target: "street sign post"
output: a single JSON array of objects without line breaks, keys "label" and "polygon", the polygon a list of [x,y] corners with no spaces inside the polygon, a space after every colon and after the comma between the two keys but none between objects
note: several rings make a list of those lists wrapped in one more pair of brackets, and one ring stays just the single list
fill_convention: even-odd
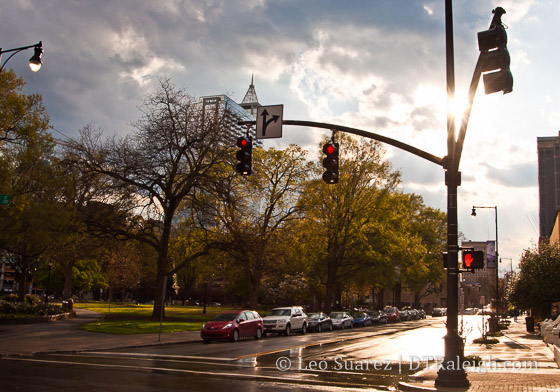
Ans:
[{"label": "street sign post", "polygon": [[283,106],[284,105],[272,105],[270,106],[261,106],[257,108],[256,129],[256,139],[278,138],[282,137]]}]

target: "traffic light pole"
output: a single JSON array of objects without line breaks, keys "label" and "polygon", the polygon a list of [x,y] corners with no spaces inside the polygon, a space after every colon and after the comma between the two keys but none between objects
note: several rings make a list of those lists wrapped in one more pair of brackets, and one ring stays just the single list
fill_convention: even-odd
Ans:
[{"label": "traffic light pole", "polygon": [[[447,138],[448,154],[445,160],[445,180],[447,188],[447,250],[448,254],[447,265],[447,333],[444,339],[445,345],[443,362],[434,384],[439,387],[468,388],[469,382],[463,365],[464,359],[464,344],[462,339],[459,335],[458,322],[458,287],[459,279],[458,256],[458,203],[457,191],[461,181],[458,169],[462,145],[457,142],[455,132],[455,117],[451,103],[454,98],[455,90],[454,55],[452,5],[452,0],[445,1],[446,56],[446,72],[448,101],[447,122]],[[467,129],[466,124],[460,128]]]}]

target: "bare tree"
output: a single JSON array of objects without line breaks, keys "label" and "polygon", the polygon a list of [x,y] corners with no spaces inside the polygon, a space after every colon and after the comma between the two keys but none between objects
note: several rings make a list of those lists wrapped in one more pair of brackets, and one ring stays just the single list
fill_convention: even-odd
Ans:
[{"label": "bare tree", "polygon": [[[228,107],[229,99],[224,96],[202,102],[196,100],[181,89],[177,89],[167,80],[162,80],[158,90],[148,97],[142,109],[143,116],[134,126],[134,132],[127,137],[102,140],[100,132],[88,127],[82,129],[79,140],[72,141],[69,146],[75,155],[76,163],[82,166],[84,170],[101,174],[106,178],[106,192],[103,204],[119,215],[119,219],[98,222],[100,228],[122,238],[136,239],[153,247],[157,253],[157,279],[153,317],[160,317],[165,277],[170,274],[168,258],[169,242],[173,235],[174,219],[185,199],[199,188],[206,188],[206,184],[213,182],[220,171],[233,155],[232,150],[226,147],[234,145],[238,115]],[[122,214],[123,208],[128,213]]]}]

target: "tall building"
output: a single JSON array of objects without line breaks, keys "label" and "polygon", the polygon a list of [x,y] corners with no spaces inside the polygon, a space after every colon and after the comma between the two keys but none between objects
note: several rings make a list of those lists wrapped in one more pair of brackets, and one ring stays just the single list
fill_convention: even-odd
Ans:
[{"label": "tall building", "polygon": [[550,237],[555,221],[557,212],[560,208],[560,131],[559,136],[549,137],[537,137],[538,161],[539,206],[539,236],[542,238]]}]

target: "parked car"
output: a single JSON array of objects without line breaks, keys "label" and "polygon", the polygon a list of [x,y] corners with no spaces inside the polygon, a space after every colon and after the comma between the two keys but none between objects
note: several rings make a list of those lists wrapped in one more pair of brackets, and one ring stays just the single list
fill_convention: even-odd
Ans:
[{"label": "parked car", "polygon": [[422,309],[418,309],[419,319],[426,319],[426,312]]},{"label": "parked car", "polygon": [[346,312],[332,312],[329,316],[331,319],[333,324],[333,328],[342,329],[349,328],[353,328],[353,317],[349,314]]},{"label": "parked car", "polygon": [[418,310],[414,309],[407,309],[409,313],[411,321],[412,320],[418,320],[420,318]]},{"label": "parked car", "polygon": [[211,320],[204,324],[201,331],[201,337],[207,344],[212,339],[230,339],[236,341],[245,337],[253,337],[259,340],[263,335],[264,328],[262,319],[257,312],[248,310],[242,311],[231,311],[220,313]]},{"label": "parked car", "polygon": [[399,322],[401,321],[401,317],[400,312],[396,307],[386,306],[383,311],[387,316],[388,322]]},{"label": "parked car", "polygon": [[308,331],[314,331],[321,332],[326,330],[331,331],[333,330],[333,325],[332,321],[330,317],[324,313],[319,312],[317,313],[310,313],[306,316],[308,316]]},{"label": "parked car", "polygon": [[361,327],[372,326],[373,322],[371,318],[368,314],[364,312],[365,313],[360,313],[356,314],[353,318],[354,327]]},{"label": "parked car", "polygon": [[373,323],[376,324],[387,324],[387,315],[382,311],[378,310],[375,310],[367,312],[368,314],[371,318]]},{"label": "parked car", "polygon": [[401,310],[400,311],[400,317],[402,321],[410,321],[412,319],[411,316],[411,315],[407,309],[403,309]]},{"label": "parked car", "polygon": [[308,325],[308,318],[302,308],[297,306],[291,307],[273,308],[269,315],[263,318],[264,330],[265,335],[268,333],[273,332],[287,336],[293,331],[299,331],[303,334],[306,334]]},{"label": "parked car", "polygon": [[432,317],[439,317],[444,316],[444,312],[442,308],[434,308],[432,312]]}]

